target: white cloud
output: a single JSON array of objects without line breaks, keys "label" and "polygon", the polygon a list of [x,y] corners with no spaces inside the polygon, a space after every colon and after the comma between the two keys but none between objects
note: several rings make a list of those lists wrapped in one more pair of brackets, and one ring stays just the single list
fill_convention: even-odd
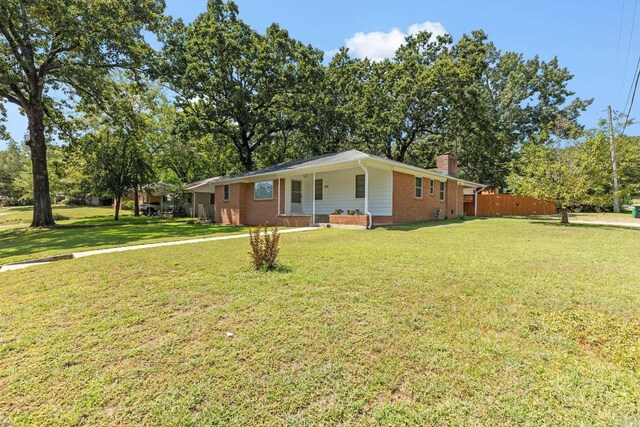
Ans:
[{"label": "white cloud", "polygon": [[353,55],[359,58],[368,58],[374,61],[380,61],[386,58],[393,57],[396,51],[404,42],[406,36],[416,34],[421,31],[428,31],[436,35],[443,35],[447,33],[443,25],[438,22],[425,21],[425,22],[411,25],[406,32],[394,27],[388,32],[383,32],[377,31],[365,33],[361,32],[356,33],[351,37],[345,40],[345,45]]}]

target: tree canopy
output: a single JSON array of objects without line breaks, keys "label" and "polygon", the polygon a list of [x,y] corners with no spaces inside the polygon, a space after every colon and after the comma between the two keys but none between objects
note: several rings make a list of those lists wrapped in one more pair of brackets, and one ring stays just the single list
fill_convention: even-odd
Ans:
[{"label": "tree canopy", "polygon": [[322,73],[322,52],[291,38],[285,30],[274,24],[267,29],[265,34],[258,33],[237,17],[238,10],[235,3],[211,0],[207,4],[207,10],[196,18],[193,23],[181,32],[182,23],[175,23],[177,29],[168,37],[165,51],[171,64],[167,68],[172,74],[167,76],[180,97],[180,105],[185,113],[197,118],[197,126],[205,133],[213,133],[223,143],[228,142],[234,146],[241,166],[244,170],[252,170],[255,166],[254,153],[260,148],[274,141],[277,134],[300,127],[302,123],[300,115],[309,110],[308,95],[318,87]]},{"label": "tree canopy", "polygon": [[548,62],[535,58],[526,61],[520,54],[499,51],[488,39],[484,31],[475,31],[454,43],[450,36],[435,37],[426,31],[410,36],[392,58],[377,62],[350,58],[346,49],[341,50],[328,66],[327,74],[338,102],[337,110],[349,126],[341,136],[345,145],[360,147],[376,154],[426,167],[433,166],[437,154],[447,151],[458,155],[462,174],[467,178],[494,186],[503,185],[513,153],[522,144],[528,141],[546,142],[579,134],[581,127],[577,121],[579,115],[592,101],[575,98],[567,85],[573,76],[554,59]]},{"label": "tree canopy", "polygon": [[537,199],[555,202],[561,213],[561,223],[568,223],[568,213],[571,208],[583,205],[597,205],[601,200],[593,196],[592,190],[594,183],[593,176],[589,174],[591,160],[586,154],[581,145],[543,145],[527,142],[519,152],[517,160],[513,163],[512,170],[507,179],[508,184],[515,194],[529,196]]},{"label": "tree canopy", "polygon": [[[0,171],[0,192],[15,194],[16,185],[33,192],[35,226],[53,225],[49,198],[53,185],[72,195],[86,190],[89,182],[94,193],[120,193],[130,187],[136,189],[153,179],[179,184],[214,176],[241,172],[299,158],[354,148],[423,167],[434,167],[436,155],[448,151],[458,156],[462,178],[502,187],[513,170],[532,177],[535,157],[560,171],[567,168],[575,150],[551,149],[558,141],[575,140],[584,134],[577,118],[592,101],[578,98],[568,87],[573,76],[555,57],[547,61],[497,49],[481,29],[455,39],[423,32],[408,36],[392,58],[382,60],[356,59],[344,47],[324,65],[322,51],[292,38],[287,31],[275,23],[260,33],[239,18],[238,6],[231,1],[208,0],[206,8],[190,25],[163,15],[163,0],[124,0],[116,2],[97,0],[6,0],[0,3],[0,123],[6,116],[3,101],[17,104],[29,120],[27,145],[31,166],[21,162],[19,180],[8,180],[9,166]],[[580,141],[581,151],[591,151],[590,174],[601,178],[588,197],[608,195],[605,145],[601,144],[604,133],[592,130]],[[638,191],[635,140],[619,136],[624,197]],[[113,185],[105,184],[119,160],[130,162]],[[10,156],[27,154],[17,144],[0,156],[0,168]],[[162,50],[155,52],[144,37],[157,35]],[[60,151],[55,144],[72,140],[71,151]],[[47,159],[47,150],[54,156],[68,156],[68,162]],[[32,184],[24,186],[24,178],[31,176]],[[79,137],[83,149],[74,151]],[[73,179],[83,184],[72,186]]]},{"label": "tree canopy", "polygon": [[34,210],[32,226],[48,226],[54,224],[51,208],[49,178],[46,154],[47,150],[47,139],[52,140],[51,127],[45,124],[62,126],[63,118],[78,98],[102,104],[103,83],[110,78],[111,70],[118,68],[140,72],[151,63],[152,50],[144,38],[143,30],[158,31],[165,19],[163,15],[164,4],[163,0],[129,0],[113,1],[91,0],[3,0],[0,5],[0,100],[15,104],[21,108],[28,120],[29,137],[27,144],[30,150],[32,166]]}]

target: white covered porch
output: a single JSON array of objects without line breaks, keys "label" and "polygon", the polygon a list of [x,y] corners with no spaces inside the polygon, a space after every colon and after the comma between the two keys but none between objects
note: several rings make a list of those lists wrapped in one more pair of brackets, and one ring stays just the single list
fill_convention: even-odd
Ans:
[{"label": "white covered porch", "polygon": [[392,216],[392,210],[393,174],[391,170],[382,168],[360,165],[354,166],[349,165],[345,167],[328,170],[319,169],[305,173],[294,173],[286,174],[275,177],[280,188],[274,189],[279,194],[285,194],[278,201],[278,215],[306,215],[311,217],[310,222],[314,224],[318,223],[329,222],[328,216],[337,213],[350,214],[357,213],[361,215],[376,216]]}]

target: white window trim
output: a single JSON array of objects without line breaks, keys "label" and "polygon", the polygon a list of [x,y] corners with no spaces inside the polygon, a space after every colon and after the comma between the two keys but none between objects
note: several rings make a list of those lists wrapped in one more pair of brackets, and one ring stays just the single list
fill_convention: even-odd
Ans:
[{"label": "white window trim", "polygon": [[230,186],[229,184],[225,184],[224,186],[223,184],[223,201],[229,201],[230,199]]},{"label": "white window trim", "polygon": [[[419,176],[415,176],[414,179],[414,197],[417,199],[422,199],[424,194],[424,178]],[[416,195],[418,189],[420,189],[420,196]],[[420,186],[417,185],[417,180],[420,179]]]},{"label": "white window trim", "polygon": [[[266,201],[273,200],[274,192],[274,190],[273,181],[269,180],[264,180],[266,181],[258,181],[254,182],[254,190],[253,194],[254,198],[254,201]],[[271,183],[272,188],[271,191],[271,197],[260,198],[256,197],[256,185],[261,183]]]},{"label": "white window trim", "polygon": [[435,181],[434,179],[430,179],[430,196],[434,196],[435,194]]},{"label": "white window trim", "polygon": [[440,182],[439,196],[439,200],[441,201],[445,201],[446,199],[446,183],[444,182]]},{"label": "white window trim", "polygon": [[[365,199],[367,194],[366,181],[366,174],[356,174],[355,177],[355,193],[354,195],[356,200],[361,199]],[[362,176],[365,182],[365,184],[364,193],[362,197],[358,197],[357,193],[358,187],[357,182],[358,176]]]}]

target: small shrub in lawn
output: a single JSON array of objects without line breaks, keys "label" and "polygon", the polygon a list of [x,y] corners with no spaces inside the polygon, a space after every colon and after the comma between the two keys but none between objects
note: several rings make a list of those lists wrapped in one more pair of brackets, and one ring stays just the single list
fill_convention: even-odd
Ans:
[{"label": "small shrub in lawn", "polygon": [[60,213],[58,213],[57,212],[53,214],[53,219],[56,221],[70,220],[70,217]]},{"label": "small shrub in lawn", "polygon": [[250,253],[252,256],[252,264],[256,270],[264,270],[269,271],[277,268],[277,258],[279,251],[279,238],[280,236],[277,227],[273,227],[270,231],[266,225],[262,227],[259,226],[252,230],[250,230],[250,243],[252,251]]},{"label": "small shrub in lawn", "polygon": [[135,206],[135,204],[134,200],[127,200],[123,202],[122,203],[121,209],[124,210],[133,210]]}]

